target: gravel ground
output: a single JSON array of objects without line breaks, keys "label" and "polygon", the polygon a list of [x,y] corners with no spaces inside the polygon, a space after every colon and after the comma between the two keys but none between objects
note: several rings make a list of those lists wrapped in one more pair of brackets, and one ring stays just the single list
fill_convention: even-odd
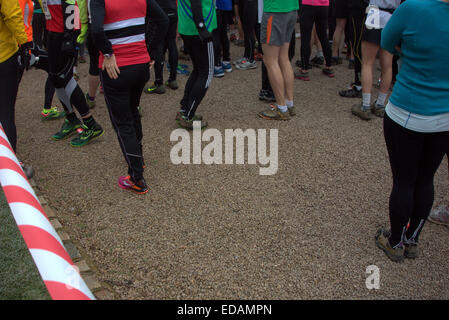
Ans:
[{"label": "gravel ground", "polygon": [[[42,107],[45,73],[35,70],[28,72],[22,81],[16,108],[19,139],[19,156],[36,169],[35,180],[82,253],[93,263],[98,279],[113,289],[117,299],[449,299],[449,228],[426,224],[421,240],[422,255],[417,259],[398,264],[392,262],[375,246],[374,235],[378,226],[388,225],[388,199],[392,182],[380,119],[364,122],[351,115],[350,106],[356,101],[339,97],[337,92],[351,81],[353,72],[345,64],[336,67],[336,78],[329,79],[313,68],[310,82],[295,81],[295,103],[299,115],[287,122],[265,121],[256,115],[267,106],[258,100],[261,69],[242,71],[237,70],[221,79],[215,79],[199,110],[209,122],[209,127],[220,130],[242,128],[279,129],[279,169],[276,175],[260,177],[257,165],[173,165],[170,160],[170,151],[174,143],[169,138],[176,125],[174,119],[186,80],[186,76],[179,76],[180,89],[158,96],[143,95],[144,154],[147,162],[145,177],[151,189],[148,195],[139,196],[117,188],[117,178],[126,173],[125,163],[107,113],[103,97],[99,95],[94,117],[105,127],[105,135],[81,149],[72,148],[68,141],[54,142],[50,136],[59,129],[62,121],[42,122],[38,116]],[[436,176],[436,205],[447,199],[447,163],[445,159]],[[368,290],[365,285],[366,267],[374,264],[380,268],[380,290]],[[87,90],[87,64],[81,64],[80,71],[82,88]],[[232,59],[238,58],[242,48],[232,46]]]}]

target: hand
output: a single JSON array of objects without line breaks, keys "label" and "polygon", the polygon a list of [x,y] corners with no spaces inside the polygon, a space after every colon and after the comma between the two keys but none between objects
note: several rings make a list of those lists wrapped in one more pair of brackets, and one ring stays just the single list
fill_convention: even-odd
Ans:
[{"label": "hand", "polygon": [[150,59],[149,66],[150,71],[153,67],[155,63],[155,60],[151,60]]},{"label": "hand", "polygon": [[212,35],[213,34],[209,32],[206,27],[203,27],[198,29],[200,39],[204,42],[209,42],[213,40]]},{"label": "hand", "polygon": [[64,55],[69,56],[74,56],[75,54],[75,50],[74,37],[74,33],[72,32],[65,32],[63,36],[63,41],[61,49],[61,51]]},{"label": "hand", "polygon": [[86,24],[82,24],[81,26],[81,30],[80,34],[77,38],[77,43],[79,44],[83,44],[86,40],[88,32],[88,25]]},{"label": "hand", "polygon": [[116,62],[115,55],[112,54],[109,58],[105,57],[104,58],[103,64],[102,66],[102,70],[104,70],[106,69],[108,76],[112,79],[117,79],[120,73],[120,71],[118,67]]},{"label": "hand", "polygon": [[33,42],[29,42],[22,44],[19,48],[19,54],[20,60],[19,58],[20,67],[27,70],[30,68],[30,64],[31,56],[30,51],[32,47],[33,49]]}]

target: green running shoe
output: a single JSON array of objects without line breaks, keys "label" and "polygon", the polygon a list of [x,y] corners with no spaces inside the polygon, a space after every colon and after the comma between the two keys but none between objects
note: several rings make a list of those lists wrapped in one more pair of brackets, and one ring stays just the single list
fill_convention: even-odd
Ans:
[{"label": "green running shoe", "polygon": [[159,85],[158,85],[154,83],[151,86],[144,90],[145,93],[152,94],[154,93],[159,94],[164,94],[166,91],[166,89],[164,85],[163,84]]},{"label": "green running shoe", "polygon": [[78,119],[77,121],[72,123],[67,119],[66,118],[60,130],[55,134],[51,137],[55,140],[61,140],[67,137],[76,132],[77,129],[81,127],[81,123]]},{"label": "green running shoe", "polygon": [[172,80],[170,81],[166,81],[165,86],[166,86],[172,89],[173,90],[177,90],[179,88],[178,84],[176,80]]},{"label": "green running shoe", "polygon": [[87,103],[89,107],[89,109],[91,109],[95,108],[96,104],[96,101],[95,100],[91,100],[89,97],[89,95],[90,94],[86,93],[85,98]]},{"label": "green running shoe", "polygon": [[101,126],[97,123],[96,123],[93,128],[89,128],[85,125],[84,124],[77,130],[79,134],[78,137],[77,137],[70,141],[71,146],[76,147],[80,147],[84,146],[94,139],[95,138],[100,137],[104,132],[104,131]]},{"label": "green running shoe", "polygon": [[57,108],[58,107],[52,107],[48,109],[44,108],[43,107],[41,114],[41,119],[44,120],[53,120],[63,118],[66,116],[65,112],[63,111],[60,112]]}]

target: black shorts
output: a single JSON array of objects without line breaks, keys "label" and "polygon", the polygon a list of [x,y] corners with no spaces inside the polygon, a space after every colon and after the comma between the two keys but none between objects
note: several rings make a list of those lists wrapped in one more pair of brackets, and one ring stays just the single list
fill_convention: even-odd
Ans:
[{"label": "black shorts", "polygon": [[95,45],[91,33],[89,32],[87,39],[87,47],[89,55],[89,74],[93,76],[99,76],[100,72],[99,67],[99,56],[100,54],[98,49]]},{"label": "black shorts", "polygon": [[363,33],[362,40],[365,41],[375,44],[379,45],[380,47],[381,41],[381,37],[382,29],[367,29],[365,25]]},{"label": "black shorts", "polygon": [[348,0],[336,0],[335,3],[335,16],[337,19],[348,18],[349,14],[349,9]]}]

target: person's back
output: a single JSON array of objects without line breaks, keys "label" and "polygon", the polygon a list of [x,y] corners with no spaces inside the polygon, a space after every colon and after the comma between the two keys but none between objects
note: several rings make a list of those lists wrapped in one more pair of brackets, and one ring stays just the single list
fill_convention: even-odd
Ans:
[{"label": "person's back", "polygon": [[397,9],[392,18],[384,30],[382,36],[382,47],[393,53],[395,43],[401,43],[401,55],[402,65],[390,100],[393,104],[410,112],[425,115],[432,115],[449,112],[449,23],[449,3],[437,0],[407,0]]}]

